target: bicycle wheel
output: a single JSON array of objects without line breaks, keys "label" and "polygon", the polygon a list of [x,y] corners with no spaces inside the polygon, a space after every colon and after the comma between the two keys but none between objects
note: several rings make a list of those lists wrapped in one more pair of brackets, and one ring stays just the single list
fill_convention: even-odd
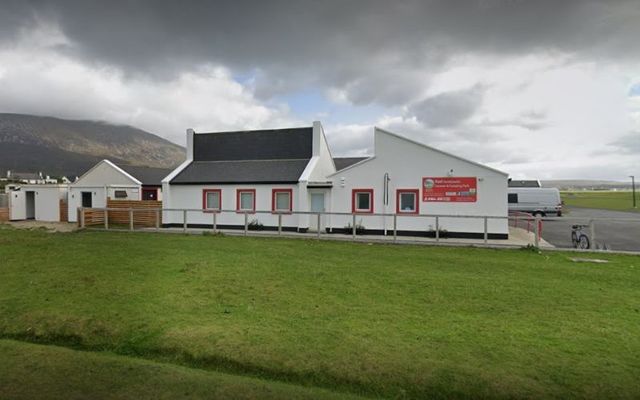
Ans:
[{"label": "bicycle wheel", "polygon": [[571,241],[574,248],[577,248],[578,246],[578,237],[575,231],[572,231],[571,234]]},{"label": "bicycle wheel", "polygon": [[586,235],[582,234],[584,235],[580,235],[579,239],[578,248],[583,249],[588,249],[590,248],[590,244],[589,239]]}]

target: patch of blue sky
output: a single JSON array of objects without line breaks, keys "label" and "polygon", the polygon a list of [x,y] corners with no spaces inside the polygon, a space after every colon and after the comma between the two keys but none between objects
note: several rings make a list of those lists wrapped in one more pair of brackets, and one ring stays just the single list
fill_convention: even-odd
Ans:
[{"label": "patch of blue sky", "polygon": [[334,102],[327,98],[322,91],[311,89],[283,95],[277,96],[274,101],[287,104],[292,114],[301,119],[315,120],[319,120],[326,124],[352,124],[371,123],[377,120],[382,116],[389,113],[389,109],[375,104],[363,105],[340,104]]},{"label": "patch of blue sky", "polygon": [[640,97],[640,82],[639,82],[632,85],[629,91],[629,97]]}]

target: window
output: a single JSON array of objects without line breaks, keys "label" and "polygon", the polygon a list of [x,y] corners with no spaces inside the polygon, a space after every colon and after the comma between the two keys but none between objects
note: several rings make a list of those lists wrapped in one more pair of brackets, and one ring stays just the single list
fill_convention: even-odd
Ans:
[{"label": "window", "polygon": [[222,207],[221,206],[221,189],[203,189],[203,209],[207,211],[220,211]]},{"label": "window", "polygon": [[508,193],[508,203],[513,204],[518,203],[518,194],[516,193]]},{"label": "window", "polygon": [[352,213],[373,213],[374,206],[373,205],[373,189],[353,189],[352,194]]},{"label": "window", "polygon": [[292,212],[292,189],[272,189],[272,212]]},{"label": "window", "polygon": [[125,190],[115,190],[114,193],[114,197],[118,199],[119,198],[127,198],[127,191]]},{"label": "window", "polygon": [[236,198],[237,207],[236,208],[238,212],[255,212],[255,196],[256,192],[255,189],[237,189],[237,200]]},{"label": "window", "polygon": [[398,189],[396,192],[396,212],[406,214],[419,214],[419,189]]}]

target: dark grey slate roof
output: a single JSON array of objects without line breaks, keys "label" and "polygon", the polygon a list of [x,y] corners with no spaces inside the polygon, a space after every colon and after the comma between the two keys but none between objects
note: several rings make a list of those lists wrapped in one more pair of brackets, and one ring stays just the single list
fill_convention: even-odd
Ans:
[{"label": "dark grey slate roof", "polygon": [[356,163],[366,159],[370,157],[339,157],[337,158],[333,158],[334,163],[337,171],[341,170],[350,166]]},{"label": "dark grey slate roof", "polygon": [[156,168],[139,166],[121,165],[117,165],[135,178],[142,182],[142,185],[156,186],[160,186],[162,181],[165,177],[171,173],[172,169]]},{"label": "dark grey slate roof", "polygon": [[536,180],[509,180],[508,183],[508,187],[541,187],[540,181]]},{"label": "dark grey slate roof", "polygon": [[244,131],[209,133],[195,133],[194,138],[194,161],[220,161],[243,160],[310,159],[312,155],[312,126],[303,128],[296,128],[269,130]]},{"label": "dark grey slate roof", "polygon": [[297,183],[310,159],[302,159],[284,160],[258,160],[236,161],[195,161],[190,164],[172,180],[170,184],[191,184],[204,183],[208,184],[239,183]]}]

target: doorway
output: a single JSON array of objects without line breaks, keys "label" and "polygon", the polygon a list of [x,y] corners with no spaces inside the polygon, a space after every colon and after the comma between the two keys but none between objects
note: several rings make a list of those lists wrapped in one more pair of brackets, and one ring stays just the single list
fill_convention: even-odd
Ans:
[{"label": "doorway", "polygon": [[[326,191],[311,191],[309,196],[310,202],[310,211],[317,213],[317,212],[324,213],[326,210]],[[309,230],[317,232],[319,230],[323,230],[327,223],[327,216],[322,214],[321,219],[320,226],[318,226],[317,216],[311,214],[309,224]]]},{"label": "doorway", "polygon": [[35,192],[33,191],[26,191],[25,193],[26,207],[25,212],[26,210],[26,219],[35,219]]},{"label": "doorway", "polygon": [[91,208],[92,206],[92,192],[81,192],[81,197],[82,207],[85,208]]}]

